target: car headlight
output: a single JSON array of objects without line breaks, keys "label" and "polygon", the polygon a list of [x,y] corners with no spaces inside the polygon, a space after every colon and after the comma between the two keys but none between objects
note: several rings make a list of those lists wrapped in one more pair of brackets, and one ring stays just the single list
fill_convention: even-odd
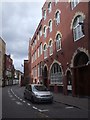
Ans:
[{"label": "car headlight", "polygon": [[33,94],[37,97],[41,97],[41,96],[37,94]]}]

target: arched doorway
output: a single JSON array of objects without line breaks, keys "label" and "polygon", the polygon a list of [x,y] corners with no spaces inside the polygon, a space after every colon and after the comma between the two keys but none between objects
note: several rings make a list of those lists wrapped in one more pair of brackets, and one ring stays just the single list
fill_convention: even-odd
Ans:
[{"label": "arched doorway", "polygon": [[44,67],[43,76],[43,83],[47,88],[48,84],[48,75],[47,66]]},{"label": "arched doorway", "polygon": [[74,67],[81,66],[87,64],[87,63],[89,60],[87,55],[83,52],[81,52],[79,51],[75,57],[74,60]]},{"label": "arched doorway", "polygon": [[82,96],[88,95],[88,88],[89,80],[88,82],[89,78],[89,68],[86,64],[88,63],[89,59],[89,58],[86,53],[83,52],[79,50],[75,57],[74,58],[73,66],[74,66],[72,70],[73,70],[73,95]]},{"label": "arched doorway", "polygon": [[72,93],[72,76],[70,71],[68,69],[67,73],[66,78],[67,76],[67,91],[68,95],[71,95]]}]

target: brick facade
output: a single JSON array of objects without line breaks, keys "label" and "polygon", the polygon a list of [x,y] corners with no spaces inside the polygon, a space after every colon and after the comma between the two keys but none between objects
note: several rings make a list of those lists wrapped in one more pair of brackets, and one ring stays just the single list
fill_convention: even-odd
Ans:
[{"label": "brick facade", "polygon": [[31,56],[31,74],[33,82],[34,83],[38,83],[42,82],[44,84],[52,90],[65,94],[69,94],[70,93],[74,95],[74,87],[73,74],[72,68],[80,66],[86,65],[90,59],[90,34],[89,36],[90,29],[89,25],[90,23],[89,19],[90,9],[90,3],[88,2],[80,2],[72,8],[71,6],[72,2],[60,2],[56,3],[54,2],[50,2],[52,8],[48,8],[48,6],[49,2],[45,2],[44,6],[42,8],[42,18],[39,24],[31,41],[31,50],[30,48]]},{"label": "brick facade", "polygon": [[12,85],[13,83],[13,61],[10,56],[11,55],[6,55],[5,53],[5,57],[4,70],[4,86],[7,85]]}]

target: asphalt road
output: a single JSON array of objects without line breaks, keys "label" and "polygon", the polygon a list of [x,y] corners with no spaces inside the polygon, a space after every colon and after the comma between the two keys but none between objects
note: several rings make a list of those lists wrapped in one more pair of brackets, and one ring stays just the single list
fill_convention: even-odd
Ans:
[{"label": "asphalt road", "polygon": [[23,96],[24,87],[14,86],[7,86],[2,89],[2,118],[54,118],[52,119],[57,118],[88,118],[88,112],[84,110],[79,109],[72,106],[68,106],[60,103],[54,102],[52,104],[48,103],[44,103],[38,104],[36,103],[34,104],[29,101],[24,99]]}]

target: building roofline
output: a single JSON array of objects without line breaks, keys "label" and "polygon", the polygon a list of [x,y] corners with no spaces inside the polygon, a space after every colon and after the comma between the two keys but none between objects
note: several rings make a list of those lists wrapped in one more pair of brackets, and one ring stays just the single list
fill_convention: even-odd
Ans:
[{"label": "building roofline", "polygon": [[43,20],[43,18],[42,18],[39,23],[36,29],[32,38],[31,39],[31,45],[33,41],[40,28],[41,26],[41,24]]},{"label": "building roofline", "polygon": [[0,37],[1,40],[6,44],[6,43],[2,37]]}]

